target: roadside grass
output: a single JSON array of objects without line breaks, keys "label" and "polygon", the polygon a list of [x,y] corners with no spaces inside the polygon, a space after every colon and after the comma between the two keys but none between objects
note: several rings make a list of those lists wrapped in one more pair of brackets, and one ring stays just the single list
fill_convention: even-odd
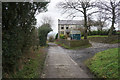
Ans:
[{"label": "roadside grass", "polygon": [[24,62],[24,66],[23,69],[17,72],[15,72],[17,73],[11,76],[14,78],[40,78],[40,76],[42,72],[44,66],[44,62],[46,57],[46,52],[44,51],[44,47],[39,47],[39,48],[37,51],[36,49],[34,53],[30,53],[30,56],[26,59],[28,60]]},{"label": "roadside grass", "polygon": [[67,49],[73,49],[73,50],[86,48],[93,46],[90,44],[84,46],[76,47],[70,47],[64,44],[59,42],[54,42],[57,44],[60,46],[61,46]]},{"label": "roadside grass", "polygon": [[[88,38],[95,37],[108,37],[108,35],[91,35],[93,36],[88,36]],[[81,37],[81,39],[84,39],[84,37]]]},{"label": "roadside grass", "polygon": [[120,66],[118,64],[118,49],[120,50],[120,48],[113,48],[111,49],[109,49],[95,54],[95,56],[93,58],[89,59],[86,61],[85,62],[85,63],[91,71],[95,74],[97,78],[120,78],[120,75],[118,73],[118,68],[120,68]]}]

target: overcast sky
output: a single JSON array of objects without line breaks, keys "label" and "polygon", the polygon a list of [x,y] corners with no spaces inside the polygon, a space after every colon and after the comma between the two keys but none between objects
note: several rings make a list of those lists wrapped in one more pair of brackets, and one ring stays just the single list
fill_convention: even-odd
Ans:
[{"label": "overcast sky", "polygon": [[[58,19],[63,20],[69,19],[70,18],[66,18],[68,14],[61,14],[60,8],[59,10],[56,6],[56,4],[59,2],[64,1],[66,0],[51,0],[49,4],[48,5],[47,9],[49,10],[46,12],[41,13],[36,16],[37,21],[37,25],[35,26],[39,27],[41,24],[41,20],[43,16],[47,16],[52,18],[53,20],[53,27],[52,25],[53,32],[48,33],[50,34],[54,34],[58,33]],[[80,17],[75,17],[74,20],[81,20],[84,18]]]},{"label": "overcast sky", "polygon": [[60,19],[64,19],[62,15],[61,17],[61,14],[56,7],[56,4],[62,0],[51,0],[51,1],[48,5],[47,9],[49,10],[46,12],[41,13],[36,16],[37,22],[37,28],[40,24],[41,26],[41,20],[43,16],[47,16],[52,18],[53,20],[53,26],[52,27],[53,31],[52,34],[53,32],[56,33],[58,32],[58,30],[57,26],[58,28],[57,24],[58,24],[57,20]]},{"label": "overcast sky", "polygon": [[[68,17],[67,19],[67,14],[61,14],[60,8],[59,10],[56,6],[56,5],[58,2],[65,1],[63,0],[51,0],[49,4],[48,5],[47,9],[49,10],[46,12],[41,13],[36,16],[37,22],[37,28],[40,24],[41,26],[41,20],[43,16],[47,16],[52,18],[53,20],[53,27],[52,25],[53,32],[49,33],[52,34],[50,33],[54,34],[58,33],[58,19],[63,20],[69,19]],[[76,17],[76,18],[73,19],[75,20],[81,20],[79,19],[81,18]],[[82,17],[81,19],[82,20]]]}]

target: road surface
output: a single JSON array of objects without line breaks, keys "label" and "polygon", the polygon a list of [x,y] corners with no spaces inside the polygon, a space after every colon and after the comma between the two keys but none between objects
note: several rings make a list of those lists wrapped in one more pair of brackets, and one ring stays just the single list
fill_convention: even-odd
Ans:
[{"label": "road surface", "polygon": [[50,46],[48,50],[48,54],[46,59],[44,71],[41,77],[44,78],[89,78],[89,76],[83,71],[85,70],[82,70],[76,62],[74,62],[70,56],[65,51],[62,47],[58,46],[57,45],[53,43],[49,43]]},{"label": "road surface", "polygon": [[95,53],[96,53],[106,50],[110,48],[113,48],[118,47],[118,44],[107,44],[101,43],[91,42],[90,40],[90,42],[92,45],[92,47],[83,49],[73,50],[65,49],[53,43],[49,43],[50,46],[48,50],[48,54],[46,59],[44,71],[41,77],[44,78],[93,78],[95,77],[90,71],[84,63],[84,61],[85,61],[95,55]]}]

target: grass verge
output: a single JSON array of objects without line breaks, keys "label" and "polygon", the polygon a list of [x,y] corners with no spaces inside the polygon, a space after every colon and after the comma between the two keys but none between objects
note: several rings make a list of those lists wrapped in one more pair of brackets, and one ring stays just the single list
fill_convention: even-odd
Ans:
[{"label": "grass verge", "polygon": [[93,58],[87,60],[85,63],[92,72],[99,78],[120,78],[119,74],[118,73],[118,68],[120,68],[120,66],[118,64],[118,49],[120,49],[120,48],[113,48],[111,49],[110,49],[97,53],[96,54]]},{"label": "grass verge", "polygon": [[42,72],[44,66],[44,62],[46,57],[46,52],[44,48],[45,47],[39,47],[39,49],[34,51],[34,53],[29,53],[29,54],[26,61],[25,60],[23,65],[24,65],[23,69],[17,72],[16,73],[16,74],[11,76],[14,78],[40,78],[40,76]]}]

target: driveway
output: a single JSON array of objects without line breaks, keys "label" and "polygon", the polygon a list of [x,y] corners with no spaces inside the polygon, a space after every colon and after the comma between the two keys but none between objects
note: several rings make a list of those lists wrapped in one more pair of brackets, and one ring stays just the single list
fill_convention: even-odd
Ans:
[{"label": "driveway", "polygon": [[74,61],[72,59],[65,50],[66,49],[61,48],[63,47],[57,46],[57,45],[53,43],[49,43],[50,46],[49,46],[47,58],[46,59],[44,71],[42,75],[42,78],[89,78],[89,77],[84,71],[84,70],[80,68],[78,64]]}]

